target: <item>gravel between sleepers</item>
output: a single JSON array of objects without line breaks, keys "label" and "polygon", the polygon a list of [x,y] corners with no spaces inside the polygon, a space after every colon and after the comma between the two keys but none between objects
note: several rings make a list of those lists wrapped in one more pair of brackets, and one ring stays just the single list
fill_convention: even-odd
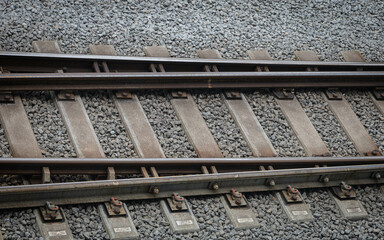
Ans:
[{"label": "gravel between sleepers", "polygon": [[72,205],[74,206],[69,205],[63,207],[63,211],[68,221],[69,226],[72,232],[74,239],[97,240],[109,239],[108,235],[105,231],[103,225],[102,219],[100,218],[98,209],[96,204],[89,204],[87,205]]},{"label": "gravel between sleepers", "polygon": [[292,157],[306,156],[303,148],[300,144],[297,138],[287,122],[284,115],[275,100],[273,95],[265,90],[256,91],[245,93],[245,95],[253,111],[268,137],[271,141],[279,157]]},{"label": "gravel between sleepers", "polygon": [[214,90],[208,91],[196,91],[192,92],[192,96],[198,108],[210,131],[218,145],[224,157],[251,157],[252,153],[242,135],[239,129],[233,119],[228,109],[220,95],[220,91]]},{"label": "gravel between sleepers", "polygon": [[9,144],[5,136],[5,132],[0,122],[0,157],[11,157],[11,154]]},{"label": "gravel between sleepers", "polygon": [[35,239],[44,240],[40,236],[36,222],[36,220],[32,209],[28,209],[18,210],[13,209],[9,210],[0,210],[0,228],[3,235],[4,240],[24,240]]},{"label": "gravel between sleepers", "polygon": [[324,99],[320,90],[305,89],[303,90],[297,90],[295,94],[303,109],[325,144],[332,155],[337,157],[346,156],[357,156],[358,154],[353,144],[348,137],[332,112],[328,106],[327,102]]},{"label": "gravel between sleepers", "polygon": [[112,158],[124,158],[137,157],[133,144],[129,137],[123,124],[118,111],[112,99],[106,91],[88,91],[81,94],[85,108],[97,136],[106,156]]},{"label": "gravel between sleepers", "polygon": [[360,90],[347,90],[345,89],[342,91],[344,96],[349,102],[351,107],[356,114],[360,121],[366,129],[369,134],[374,142],[384,154],[384,117],[379,111],[372,100],[369,92]]},{"label": "gravel between sleepers", "polygon": [[63,157],[67,158],[72,157],[76,157],[75,151],[71,144],[66,128],[59,112],[53,101],[49,92],[37,92],[23,92],[22,97],[22,101],[33,130],[34,134],[42,153],[43,157]]},{"label": "gravel between sleepers", "polygon": [[178,157],[198,157],[190,143],[189,143],[180,121],[177,117],[172,105],[165,93],[162,91],[139,91],[137,94],[143,109],[154,132],[167,158]]}]

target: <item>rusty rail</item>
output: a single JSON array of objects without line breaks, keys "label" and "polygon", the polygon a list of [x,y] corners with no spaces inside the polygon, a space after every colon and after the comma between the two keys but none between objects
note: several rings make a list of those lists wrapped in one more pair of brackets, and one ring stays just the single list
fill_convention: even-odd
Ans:
[{"label": "rusty rail", "polygon": [[[151,89],[156,88],[160,89],[191,88],[246,88],[253,87],[257,88],[306,87],[384,87],[384,63],[373,63],[327,62],[251,60],[198,59],[140,57],[85,55],[29,53],[0,52],[0,86],[1,90],[13,91],[18,90],[54,90],[95,89]],[[158,65],[162,65],[167,72],[148,72],[149,67]],[[214,65],[221,71],[217,72],[201,72],[208,65]],[[256,67],[268,67],[269,72],[255,72]],[[306,71],[309,66],[320,70],[313,72]],[[57,73],[57,69],[61,69],[61,73]],[[108,65],[108,70],[102,67]]]},{"label": "rusty rail", "polygon": [[[298,188],[313,188],[338,186],[342,180],[351,185],[364,184],[380,184],[384,183],[384,179],[376,177],[378,173],[383,173],[384,169],[384,164],[374,164],[372,165],[365,165],[345,166],[274,170],[261,171],[190,175],[166,177],[148,178],[140,178],[83,182],[46,184],[0,187],[0,209],[4,209],[26,207],[35,207],[44,205],[48,201],[52,201],[59,205],[98,202],[108,201],[112,195],[121,200],[154,199],[169,197],[173,192],[177,192],[184,196],[189,196],[210,195],[228,193],[234,186],[239,191],[244,192],[267,191],[273,191],[285,189],[288,183]],[[273,186],[266,184],[268,179],[273,179],[275,183]],[[324,175],[330,180],[326,182],[321,181]],[[155,192],[151,191],[155,186],[159,190]],[[212,188],[213,183],[218,187]]]}]

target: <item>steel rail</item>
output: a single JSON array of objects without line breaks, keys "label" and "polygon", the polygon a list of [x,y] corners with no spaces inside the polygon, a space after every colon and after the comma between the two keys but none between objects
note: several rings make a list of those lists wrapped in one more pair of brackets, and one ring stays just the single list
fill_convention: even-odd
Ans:
[{"label": "steel rail", "polygon": [[[107,201],[112,197],[116,197],[121,200],[153,199],[169,197],[173,192],[177,192],[184,196],[194,196],[220,194],[227,193],[234,187],[241,192],[268,191],[273,191],[285,189],[288,184],[300,189],[307,188],[313,188],[337,186],[341,181],[345,181],[349,184],[353,185],[360,184],[384,184],[384,178],[375,178],[375,173],[383,174],[384,168],[384,164],[374,164],[372,165],[363,165],[328,167],[298,169],[227,173],[195,175],[149,178],[142,178],[66,183],[31,185],[0,187],[0,209],[43,206],[48,201],[61,205],[69,204],[90,203]],[[275,185],[271,186],[266,183],[269,178],[275,180]],[[151,192],[152,187],[157,187],[160,191],[156,194]],[[324,175],[329,178],[329,182],[324,182],[320,181]],[[211,188],[212,184],[217,184],[220,188]]]},{"label": "steel rail", "polygon": [[162,64],[166,66],[170,64],[175,64],[202,65],[200,66],[209,65],[236,65],[259,66],[263,66],[267,65],[270,66],[301,67],[305,68],[309,66],[312,67],[349,67],[355,69],[359,67],[373,67],[383,69],[384,67],[384,63],[380,62],[333,62],[311,61],[289,61],[267,60],[228,59],[214,59],[192,58],[172,58],[150,57],[115,56],[101,55],[62,54],[50,53],[9,52],[5,51],[0,51],[0,63],[7,63],[4,61],[17,60],[34,60],[41,61],[45,60],[48,63],[64,61],[67,62],[79,62],[81,61],[93,63],[94,61],[121,62],[140,63],[149,64],[153,63]]},{"label": "steel rail", "polygon": [[172,165],[205,165],[209,164],[216,165],[264,165],[268,164],[281,165],[304,165],[308,164],[312,165],[319,164],[355,164],[378,163],[384,163],[384,156],[363,156],[359,157],[276,157],[254,158],[0,158],[0,167],[11,166],[41,166],[72,166],[76,168],[82,166],[101,166],[103,167],[112,165],[115,166],[142,166],[163,165],[167,166]]},{"label": "steel rail", "polygon": [[384,163],[384,156],[377,156],[375,157],[308,157],[260,158],[166,158],[162,159],[154,158],[126,158],[122,159],[118,158],[109,159],[101,158],[40,158],[0,158],[0,174],[31,175],[41,175],[43,167],[49,167],[51,175],[69,175],[86,174],[107,175],[106,171],[108,167],[114,167],[116,174],[124,175],[125,174],[140,174],[140,166],[154,166],[160,175],[196,174],[201,173],[201,166],[216,166],[219,172],[249,171],[254,170],[258,170],[260,166],[272,166],[276,169],[304,168],[316,165],[338,166],[343,165],[356,165]]},{"label": "steel rail", "polygon": [[139,73],[36,73],[0,74],[0,86],[1,90],[54,90],[97,89],[147,89],[156,88],[160,89],[195,88],[248,88],[252,87],[257,88],[300,87],[384,87],[384,71],[363,71],[361,72],[179,72],[149,73],[147,72]]}]

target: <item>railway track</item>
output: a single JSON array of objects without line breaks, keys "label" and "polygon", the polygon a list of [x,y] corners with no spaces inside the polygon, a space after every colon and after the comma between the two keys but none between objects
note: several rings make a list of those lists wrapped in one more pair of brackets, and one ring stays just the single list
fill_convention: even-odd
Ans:
[{"label": "railway track", "polygon": [[[164,47],[148,47],[143,49],[148,57],[117,57],[112,46],[91,45],[90,50],[93,55],[63,55],[55,42],[34,42],[37,53],[0,52],[0,118],[13,157],[1,157],[0,175],[17,176],[19,186],[4,186],[0,188],[0,209],[21,208],[33,208],[41,235],[47,239],[74,239],[61,207],[68,204],[96,203],[105,228],[111,239],[137,238],[138,234],[127,207],[129,200],[158,199],[173,232],[180,233],[199,231],[199,226],[187,197],[206,195],[218,195],[234,228],[253,228],[258,226],[258,219],[243,193],[252,192],[273,192],[290,221],[312,221],[314,216],[300,191],[307,188],[326,188],[331,199],[335,202],[343,216],[349,219],[365,218],[368,214],[352,186],[383,184],[384,164],[383,143],[369,132],[347,99],[347,92],[355,88],[362,88],[367,98],[381,116],[378,132],[382,131],[384,119],[384,63],[366,63],[357,51],[342,52],[346,62],[321,62],[313,52],[304,51],[295,53],[299,61],[273,61],[266,51],[249,51],[250,60],[225,60],[214,50],[198,51],[199,59],[172,59]],[[38,92],[47,90],[64,124],[77,158],[64,158],[44,157],[23,105],[22,97],[25,91]],[[134,146],[135,156],[128,158],[108,158],[91,121],[80,91],[108,90],[107,98],[116,108],[127,135]],[[171,158],[156,133],[156,129],[149,117],[140,95],[145,90],[159,90],[173,110],[190,145],[191,155],[186,158]],[[223,107],[229,112],[248,152],[239,157],[228,158],[229,153],[222,152],[214,130],[209,127],[209,120],[194,91],[204,91],[204,89],[216,89]],[[300,91],[321,91],[318,95],[328,106],[335,119],[355,150],[342,156],[328,146],[298,97]],[[257,111],[257,102],[253,102],[249,89],[262,89],[264,95],[276,103],[294,136],[283,134],[287,138],[294,138],[302,148],[303,153],[283,153],[260,121],[260,116],[269,114]],[[84,181],[77,181],[78,176],[84,176]],[[230,142],[238,147],[242,143]],[[288,131],[282,129],[272,131]]]}]

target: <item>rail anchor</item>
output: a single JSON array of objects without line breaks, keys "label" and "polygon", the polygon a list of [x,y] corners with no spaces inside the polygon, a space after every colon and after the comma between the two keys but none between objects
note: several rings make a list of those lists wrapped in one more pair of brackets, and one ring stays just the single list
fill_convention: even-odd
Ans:
[{"label": "rail anchor", "polygon": [[111,197],[111,199],[109,202],[105,202],[104,204],[106,208],[108,215],[108,216],[112,217],[113,216],[126,216],[127,214],[127,213],[124,207],[122,202],[117,199],[118,198]]},{"label": "rail anchor", "polygon": [[181,196],[181,195],[177,193],[173,193],[172,197],[168,198],[167,197],[167,202],[169,206],[171,211],[173,212],[182,211],[187,211],[188,209],[187,204],[186,206],[185,198]]},{"label": "rail anchor", "polygon": [[342,181],[339,187],[333,187],[332,189],[335,195],[340,199],[355,199],[356,197],[356,193],[354,189],[349,185]]},{"label": "rail anchor", "polygon": [[60,206],[55,205],[50,202],[46,202],[46,204],[44,207],[40,207],[40,212],[44,222],[49,222],[64,221],[64,218],[60,208],[58,207]]}]

